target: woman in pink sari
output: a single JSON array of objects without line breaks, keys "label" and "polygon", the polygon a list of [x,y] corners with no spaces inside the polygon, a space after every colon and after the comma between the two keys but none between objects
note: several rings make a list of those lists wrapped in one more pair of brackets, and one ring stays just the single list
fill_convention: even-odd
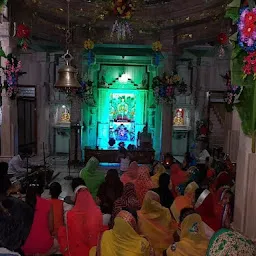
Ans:
[{"label": "woman in pink sari", "polygon": [[77,178],[72,181],[72,187],[76,195],[75,204],[72,210],[67,213],[67,226],[59,229],[58,237],[60,246],[60,250],[63,256],[77,256],[79,255],[88,256],[91,248],[96,245],[99,236],[103,230],[103,218],[102,214],[100,210],[97,206],[90,193],[84,183],[82,179]]},{"label": "woman in pink sari", "polygon": [[138,176],[134,183],[137,197],[140,203],[140,205],[142,205],[144,198],[147,192],[153,188],[154,188],[154,185],[151,179],[150,175],[150,171],[148,166],[144,165],[138,168]]},{"label": "woman in pink sari", "polygon": [[126,172],[124,173],[123,174],[120,179],[124,185],[127,183],[132,182],[133,184],[136,179],[138,175],[138,169],[139,167],[136,161],[133,161],[129,166]]}]

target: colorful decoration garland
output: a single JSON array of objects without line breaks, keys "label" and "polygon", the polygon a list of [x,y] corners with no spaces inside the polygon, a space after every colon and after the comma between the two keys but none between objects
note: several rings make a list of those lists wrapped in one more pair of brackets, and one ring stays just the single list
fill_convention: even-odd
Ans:
[{"label": "colorful decoration garland", "polygon": [[93,62],[94,60],[94,56],[92,51],[94,47],[94,43],[91,39],[87,39],[84,43],[84,47],[85,49],[88,53],[88,63],[89,67]]},{"label": "colorful decoration garland", "polygon": [[18,61],[16,57],[11,54],[10,54],[6,56],[5,55],[1,55],[1,57],[5,57],[6,59],[5,67],[1,67],[5,75],[6,79],[3,84],[1,89],[5,89],[7,93],[7,96],[11,99],[15,99],[17,95],[18,91],[18,78],[25,73],[21,71],[22,68],[21,61]]},{"label": "colorful decoration garland", "polygon": [[0,0],[0,13],[2,13],[5,6],[6,6],[8,1],[6,0]]},{"label": "colorful decoration garland", "polygon": [[175,89],[178,89],[179,91],[179,87],[182,83],[182,85],[186,84],[184,82],[175,71],[170,75],[169,75],[166,73],[163,74],[162,77],[160,77],[158,76],[153,78],[153,82],[152,84],[155,98],[158,103],[160,102],[171,103],[175,100]]},{"label": "colorful decoration garland", "polygon": [[118,41],[122,40],[126,40],[128,38],[132,38],[132,32],[130,24],[127,20],[130,20],[132,14],[133,8],[132,2],[129,0],[113,0],[113,12],[117,19],[113,25],[110,37],[113,39],[115,35]]},{"label": "colorful decoration garland", "polygon": [[155,41],[157,42],[152,43],[152,49],[154,52],[154,58],[155,56],[154,61],[156,66],[158,66],[160,62],[160,54],[162,49],[162,45],[160,41]]},{"label": "colorful decoration garland", "polygon": [[231,73],[230,71],[223,75],[225,76],[221,75],[226,81],[226,92],[224,97],[225,105],[227,112],[232,112],[234,107],[235,100],[239,100],[238,99],[240,95],[242,90],[241,86],[233,85],[232,86],[231,79]]},{"label": "colorful decoration garland", "polygon": [[23,50],[27,50],[28,46],[30,42],[29,38],[31,33],[31,31],[29,27],[24,24],[19,24],[17,27],[16,36],[18,39],[18,46],[22,48]]}]

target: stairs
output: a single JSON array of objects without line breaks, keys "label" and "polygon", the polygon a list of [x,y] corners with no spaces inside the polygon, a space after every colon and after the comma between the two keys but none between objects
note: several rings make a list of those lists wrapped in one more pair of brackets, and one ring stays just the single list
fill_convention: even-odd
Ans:
[{"label": "stairs", "polygon": [[210,148],[215,148],[224,147],[224,125],[224,121],[218,110],[218,109],[213,106],[211,106],[210,109],[210,121],[211,133],[209,137],[210,141]]}]

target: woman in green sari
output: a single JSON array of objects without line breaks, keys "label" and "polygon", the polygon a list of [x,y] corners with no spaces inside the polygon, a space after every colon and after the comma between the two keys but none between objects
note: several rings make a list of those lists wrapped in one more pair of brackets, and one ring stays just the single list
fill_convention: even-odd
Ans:
[{"label": "woman in green sari", "polygon": [[104,172],[100,171],[97,170],[97,169],[99,165],[99,161],[95,157],[91,157],[88,161],[85,167],[80,171],[80,175],[79,175],[84,181],[87,187],[94,199],[95,199],[99,188],[101,184],[105,181],[105,177]]},{"label": "woman in green sari", "polygon": [[212,237],[209,243],[208,250],[206,256],[224,256],[228,255],[237,256],[255,256],[256,254],[256,247],[254,243],[239,233],[228,229],[221,229],[215,233]]}]

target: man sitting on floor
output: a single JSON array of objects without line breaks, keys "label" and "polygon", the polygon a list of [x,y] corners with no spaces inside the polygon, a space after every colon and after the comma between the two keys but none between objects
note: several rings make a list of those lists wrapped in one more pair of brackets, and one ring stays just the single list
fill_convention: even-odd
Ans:
[{"label": "man sitting on floor", "polygon": [[23,161],[25,157],[25,155],[23,154],[19,154],[15,156],[9,161],[8,173],[9,175],[18,176],[22,176],[26,174],[27,170],[27,169],[23,167]]}]

